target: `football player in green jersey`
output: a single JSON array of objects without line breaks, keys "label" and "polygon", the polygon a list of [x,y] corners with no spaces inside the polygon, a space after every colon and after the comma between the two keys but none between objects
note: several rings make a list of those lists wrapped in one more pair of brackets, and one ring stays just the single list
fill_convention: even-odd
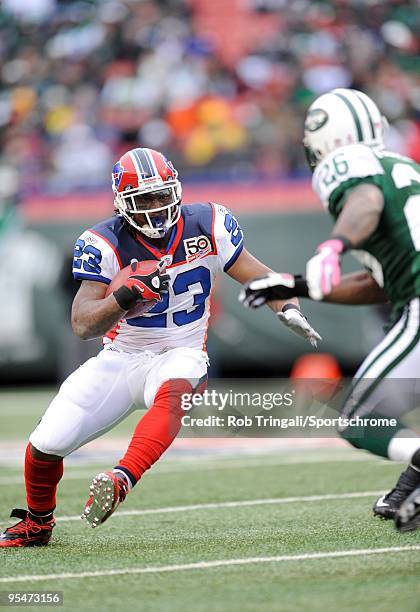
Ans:
[{"label": "football player in green jersey", "polygon": [[[400,416],[413,408],[415,379],[420,376],[420,168],[413,160],[385,150],[383,138],[387,123],[374,102],[362,92],[351,89],[336,89],[317,98],[307,111],[303,143],[313,175],[313,188],[335,223],[330,237],[317,247],[316,254],[307,262],[306,279],[283,274],[273,274],[251,281],[241,294],[240,299],[246,306],[257,307],[270,300],[292,296],[309,297],[313,300],[346,304],[369,304],[391,302],[393,309],[392,327],[381,343],[370,352],[356,373],[348,399],[342,409],[342,415],[350,419],[357,416],[368,418],[372,424],[377,416]],[[362,430],[348,426],[339,433],[355,446],[394,460],[410,462],[394,488],[375,502],[373,509],[375,514],[385,518],[394,518],[401,504],[420,484],[420,436],[406,428],[398,417],[396,426],[381,430],[380,435],[373,425]],[[350,249],[364,267],[363,271],[347,275],[341,275],[340,263],[342,255]],[[420,404],[420,380],[417,399]]]}]

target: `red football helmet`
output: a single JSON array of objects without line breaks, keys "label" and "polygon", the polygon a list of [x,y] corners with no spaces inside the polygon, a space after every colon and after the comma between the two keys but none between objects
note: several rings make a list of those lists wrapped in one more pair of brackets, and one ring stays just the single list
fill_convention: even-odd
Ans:
[{"label": "red football helmet", "polygon": [[[162,153],[148,148],[135,148],[124,154],[114,166],[112,176],[112,188],[115,196],[114,203],[115,207],[131,226],[150,238],[162,238],[172,226],[176,224],[180,216],[180,205],[182,190],[177,171],[172,164]],[[138,214],[144,215],[144,222],[141,226],[135,220],[133,216]],[[163,205],[156,207],[151,207],[152,203],[156,204],[156,200]]]}]

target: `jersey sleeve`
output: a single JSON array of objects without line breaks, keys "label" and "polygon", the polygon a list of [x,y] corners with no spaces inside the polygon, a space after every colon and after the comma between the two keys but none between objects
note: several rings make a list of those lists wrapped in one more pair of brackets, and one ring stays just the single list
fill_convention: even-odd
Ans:
[{"label": "jersey sleeve", "polygon": [[239,256],[244,246],[244,239],[243,232],[238,222],[231,212],[223,206],[217,204],[213,204],[214,210],[214,237],[216,244],[218,256],[219,268],[226,272],[235,262]]},{"label": "jersey sleeve", "polygon": [[359,144],[344,146],[332,152],[318,165],[313,176],[312,185],[315,192],[322,202],[325,208],[335,217],[339,215],[345,200],[346,193],[360,183],[373,183],[380,186],[380,179],[384,174],[384,170],[378,158],[370,147]]},{"label": "jersey sleeve", "polygon": [[117,255],[113,247],[102,237],[91,230],[86,230],[78,239],[75,243],[73,261],[73,275],[76,280],[90,280],[109,284],[119,271],[120,267]]}]

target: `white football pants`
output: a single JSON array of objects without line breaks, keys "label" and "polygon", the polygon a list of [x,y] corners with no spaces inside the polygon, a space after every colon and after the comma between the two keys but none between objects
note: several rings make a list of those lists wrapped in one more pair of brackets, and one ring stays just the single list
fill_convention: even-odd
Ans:
[{"label": "white football pants", "polygon": [[132,412],[137,409],[150,407],[160,386],[170,379],[182,378],[191,380],[193,386],[197,385],[199,379],[206,375],[208,362],[207,354],[201,350],[190,348],[176,348],[161,354],[155,354],[149,351],[134,354],[121,352],[114,349],[105,349],[82,365],[65,380],[29,439],[32,445],[41,452],[64,457],[112,428]]},{"label": "white football pants", "polygon": [[371,412],[376,411],[387,416],[398,418],[417,407],[420,397],[420,298],[415,298],[409,302],[400,318],[384,338],[367,356],[356,373],[353,381],[351,394],[342,411],[343,416],[365,416]]}]

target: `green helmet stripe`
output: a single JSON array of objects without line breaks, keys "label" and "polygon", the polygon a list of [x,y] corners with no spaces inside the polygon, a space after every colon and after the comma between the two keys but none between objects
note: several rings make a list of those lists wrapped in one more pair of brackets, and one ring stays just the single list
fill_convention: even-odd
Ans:
[{"label": "green helmet stripe", "polygon": [[361,95],[360,97],[357,92],[353,90],[352,90],[354,94],[355,94],[362,104],[365,110],[369,120],[371,132],[372,139],[375,139],[375,131],[373,122],[372,117],[366,103],[363,99]]},{"label": "green helmet stripe", "polygon": [[363,137],[361,125],[358,116],[354,107],[350,101],[343,95],[340,93],[334,92],[336,96],[343,100],[345,104],[346,104],[352,115],[356,126],[358,141],[361,142],[363,141]]}]

